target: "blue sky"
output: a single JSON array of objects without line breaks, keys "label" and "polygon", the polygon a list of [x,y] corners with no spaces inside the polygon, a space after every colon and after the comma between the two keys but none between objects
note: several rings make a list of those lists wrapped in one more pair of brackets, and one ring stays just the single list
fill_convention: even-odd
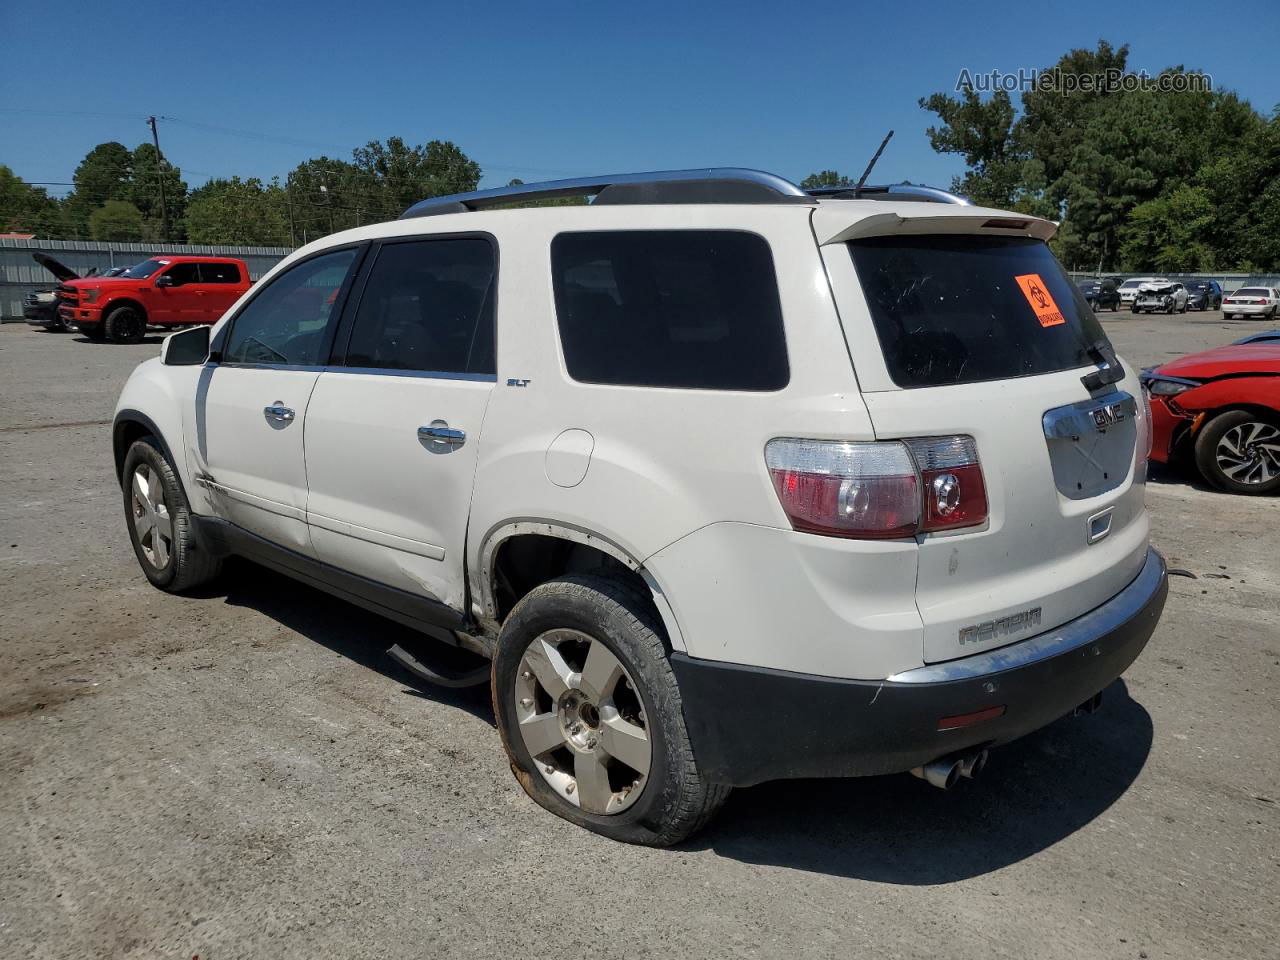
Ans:
[{"label": "blue sky", "polygon": [[932,117],[917,106],[918,97],[953,88],[959,72],[1045,67],[1071,47],[1131,43],[1130,67],[1154,72],[1173,63],[1203,70],[1268,113],[1280,103],[1280,3],[1202,5],[1174,1],[1132,10],[1118,3],[1081,2],[1049,12],[1030,4],[878,3],[861,10],[855,4],[667,3],[339,3],[317,0],[311,3],[3,4],[0,15],[7,65],[0,78],[0,160],[29,181],[69,181],[82,155],[96,143],[116,139],[132,147],[150,136],[142,118],[150,113],[179,119],[160,125],[162,147],[193,187],[213,176],[282,176],[301,160],[324,153],[348,159],[352,148],[374,138],[451,139],[484,167],[484,185],[606,172],[718,165],[758,167],[795,179],[827,167],[857,176],[887,129],[897,131],[873,179],[947,184],[963,164],[933,152],[924,133]]}]

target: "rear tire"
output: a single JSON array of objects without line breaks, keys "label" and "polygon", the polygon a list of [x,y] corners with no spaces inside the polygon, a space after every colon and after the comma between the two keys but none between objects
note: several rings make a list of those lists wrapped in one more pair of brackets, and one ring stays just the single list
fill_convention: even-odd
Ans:
[{"label": "rear tire", "polygon": [[1196,439],[1194,452],[1197,469],[1207,482],[1224,491],[1248,495],[1264,495],[1280,491],[1280,423],[1250,411],[1231,410],[1214,417],[1200,432]]},{"label": "rear tire", "polygon": [[137,309],[127,306],[120,306],[111,311],[104,319],[103,326],[107,337],[114,343],[127,344],[136,344],[142,341],[146,332],[146,323],[144,315]]},{"label": "rear tire", "polygon": [[572,575],[539,585],[519,602],[503,625],[492,666],[492,697],[499,730],[515,776],[529,796],[548,811],[596,833],[625,843],[670,847],[704,827],[732,789],[705,781],[699,771],[685,727],[679,689],[667,658],[662,626],[650,599],[627,584],[609,578]]},{"label": "rear tire", "polygon": [[134,442],[126,454],[122,477],[124,504],[127,525],[136,556],[144,573],[153,585],[169,592],[181,592],[211,580],[221,571],[221,558],[213,555],[199,542],[187,499],[175,472],[153,437],[147,436]]}]

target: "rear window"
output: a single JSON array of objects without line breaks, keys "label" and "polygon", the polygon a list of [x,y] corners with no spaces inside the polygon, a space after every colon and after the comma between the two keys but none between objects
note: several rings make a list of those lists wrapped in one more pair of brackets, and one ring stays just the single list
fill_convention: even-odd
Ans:
[{"label": "rear window", "polygon": [[560,234],[553,240],[551,252],[557,315],[565,362],[571,377],[581,382],[636,386],[773,392],[787,385],[789,373],[779,297],[770,247],[761,236],[736,231],[612,231]]},{"label": "rear window", "polygon": [[901,387],[938,386],[1043,374],[1091,365],[1090,347],[1108,343],[1088,304],[1042,241],[1032,239],[959,235],[875,237],[848,243],[891,378]]},{"label": "rear window", "polygon": [[1231,296],[1270,297],[1271,291],[1265,288],[1242,288],[1235,291]]},{"label": "rear window", "polygon": [[241,279],[238,265],[226,262],[202,262],[199,267],[202,281],[206,283],[239,283]]}]

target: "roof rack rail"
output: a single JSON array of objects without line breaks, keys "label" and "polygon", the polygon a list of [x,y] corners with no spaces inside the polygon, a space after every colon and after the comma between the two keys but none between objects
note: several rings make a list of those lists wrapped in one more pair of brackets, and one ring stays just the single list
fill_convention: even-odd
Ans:
[{"label": "roof rack rail", "polygon": [[401,214],[400,219],[477,210],[509,204],[574,196],[595,196],[594,203],[636,204],[697,203],[812,203],[811,195],[786,179],[762,171],[733,168],[703,168],[600,176],[531,183],[429,198],[412,205]]},{"label": "roof rack rail", "polygon": [[973,205],[969,198],[930,186],[905,184],[867,185],[860,188],[852,187],[821,187],[808,190],[808,195],[826,199],[860,199],[883,200],[902,199],[965,205]]}]

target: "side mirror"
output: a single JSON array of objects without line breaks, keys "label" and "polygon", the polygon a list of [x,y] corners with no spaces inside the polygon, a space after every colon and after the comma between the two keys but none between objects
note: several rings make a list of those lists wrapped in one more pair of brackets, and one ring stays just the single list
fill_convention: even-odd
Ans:
[{"label": "side mirror", "polygon": [[211,328],[207,326],[200,326],[170,335],[162,342],[161,359],[163,365],[201,365],[208,361],[210,352],[210,340]]},{"label": "side mirror", "polygon": [[155,287],[174,287],[179,285],[176,281],[174,277],[168,274],[164,274],[157,278],[155,282]]}]

